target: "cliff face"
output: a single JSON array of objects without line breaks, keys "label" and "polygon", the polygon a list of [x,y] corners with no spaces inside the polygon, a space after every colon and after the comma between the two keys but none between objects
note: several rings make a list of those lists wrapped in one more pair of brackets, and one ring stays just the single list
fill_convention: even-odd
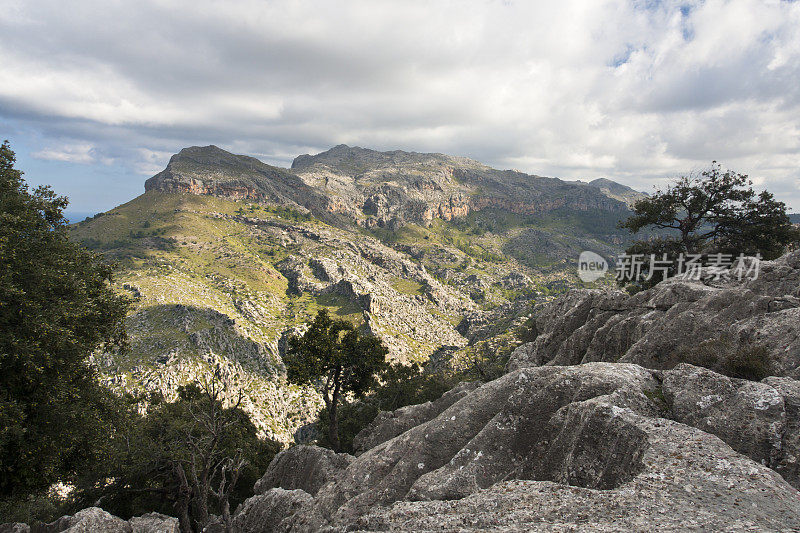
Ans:
[{"label": "cliff face", "polygon": [[145,182],[145,191],[159,191],[173,193],[186,193],[217,196],[235,200],[250,200],[267,202],[294,207],[302,210],[325,202],[315,191],[304,184],[298,177],[284,169],[268,165],[254,158],[232,154],[212,145],[205,147],[189,147],[172,156],[166,168]]},{"label": "cliff face", "polygon": [[341,145],[316,155],[303,155],[296,158],[289,170],[267,165],[253,158],[231,154],[214,146],[186,148],[172,158],[164,171],[146,181],[146,190],[213,195],[235,199],[247,199],[309,209],[319,216],[329,213],[343,214],[363,227],[398,227],[410,222],[427,225],[435,219],[452,220],[489,207],[524,215],[545,213],[557,209],[619,213],[626,209],[625,199],[619,191],[633,191],[607,180],[595,185],[535,176],[513,171],[498,171],[470,159],[439,154],[424,154],[399,151],[383,152]]}]

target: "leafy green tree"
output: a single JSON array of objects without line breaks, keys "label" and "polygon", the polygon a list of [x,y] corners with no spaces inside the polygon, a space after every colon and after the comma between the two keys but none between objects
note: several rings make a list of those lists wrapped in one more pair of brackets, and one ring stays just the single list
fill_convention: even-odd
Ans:
[{"label": "leafy green tree", "polygon": [[362,334],[348,321],[341,319],[332,319],[326,309],[322,309],[303,336],[290,336],[286,359],[287,379],[294,384],[314,384],[322,395],[328,417],[328,440],[335,451],[341,451],[338,424],[338,407],[343,398],[349,394],[359,397],[364,395],[375,383],[375,376],[386,368],[387,364],[385,358],[388,352],[379,338]]},{"label": "leafy green tree", "polygon": [[[438,374],[423,372],[422,368],[416,363],[409,365],[395,363],[389,365],[380,373],[373,388],[363,397],[351,402],[343,402],[339,409],[339,438],[341,451],[353,453],[353,439],[359,432],[373,421],[380,411],[392,411],[408,405],[413,405],[435,400],[450,389],[452,384],[449,380]],[[320,411],[317,424],[321,434],[319,444],[326,447],[332,447],[327,431],[329,426],[327,407]]]},{"label": "leafy green tree", "polygon": [[241,394],[229,408],[223,405],[223,389],[213,382],[202,387],[194,384],[182,387],[175,402],[168,402],[157,396],[150,397],[146,415],[142,416],[132,410],[127,424],[116,433],[107,460],[99,463],[81,479],[75,495],[74,509],[96,505],[124,518],[155,511],[178,516],[183,533],[200,532],[208,524],[212,513],[219,514],[227,531],[231,526],[231,508],[250,496],[253,484],[262,474],[280,447],[276,442],[258,437],[256,428],[240,406]]},{"label": "leafy green tree", "polygon": [[[627,250],[628,254],[654,254],[660,258],[665,252],[670,257],[682,252],[691,254],[716,253],[754,255],[758,252],[764,259],[773,259],[781,255],[789,244],[800,239],[800,232],[792,226],[784,203],[775,200],[773,195],[766,191],[756,194],[747,176],[729,170],[723,171],[718,163],[713,162],[710,168],[697,175],[680,177],[665,190],[635,202],[632,215],[619,226],[635,234],[645,228],[658,231],[658,237],[636,242]],[[660,281],[654,275],[651,284]],[[643,272],[649,269],[645,263]]]},{"label": "leafy green tree", "polygon": [[102,450],[108,429],[108,420],[118,414],[118,405],[113,396],[98,383],[90,358],[94,351],[124,344],[125,336],[123,321],[127,310],[127,301],[111,289],[112,271],[98,256],[69,241],[66,221],[61,212],[68,202],[45,186],[30,191],[19,170],[14,168],[15,156],[7,141],[0,145],[0,498],[22,498],[45,489],[56,481],[69,481]]}]

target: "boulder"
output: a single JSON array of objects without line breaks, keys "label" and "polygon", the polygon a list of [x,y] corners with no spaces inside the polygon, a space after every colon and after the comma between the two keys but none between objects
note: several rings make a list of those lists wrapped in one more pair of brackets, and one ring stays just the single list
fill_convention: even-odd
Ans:
[{"label": "boulder", "polygon": [[380,412],[373,422],[359,432],[354,439],[354,447],[357,456],[367,450],[435,417],[478,386],[478,382],[466,382],[458,385],[434,401],[416,405],[407,406],[391,412]]},{"label": "boulder", "polygon": [[790,483],[800,489],[800,381],[784,377],[769,377],[764,379],[763,383],[772,387],[782,396],[786,415],[786,419],[781,446],[781,453],[772,466],[778,472]]},{"label": "boulder", "polygon": [[306,445],[297,445],[281,452],[273,458],[264,475],[255,483],[254,490],[255,494],[263,494],[273,488],[279,487],[287,490],[300,489],[311,495],[315,495],[319,489],[350,464],[354,458],[348,454],[342,453],[338,454],[330,449]]},{"label": "boulder", "polygon": [[134,533],[131,524],[97,507],[91,507],[82,510],[72,516],[64,516],[52,523],[39,526],[35,526],[31,528],[31,533]]},{"label": "boulder", "polygon": [[153,512],[145,514],[139,517],[132,517],[129,521],[134,533],[180,533],[179,520],[176,518]]},{"label": "boulder", "polygon": [[311,495],[301,490],[287,490],[279,488],[274,488],[247,499],[237,510],[233,518],[232,529],[238,533],[275,533],[289,530],[291,526],[288,519],[292,517],[299,509],[311,502]]},{"label": "boulder", "polygon": [[27,524],[21,523],[2,523],[0,526],[0,533],[30,533],[31,529]]},{"label": "boulder", "polygon": [[718,436],[735,450],[767,466],[772,466],[778,462],[782,453],[782,439],[786,426],[786,415],[783,397],[777,390],[768,384],[729,378],[707,369],[685,364],[681,364],[663,374],[663,395],[671,410],[671,418],[678,421]]}]

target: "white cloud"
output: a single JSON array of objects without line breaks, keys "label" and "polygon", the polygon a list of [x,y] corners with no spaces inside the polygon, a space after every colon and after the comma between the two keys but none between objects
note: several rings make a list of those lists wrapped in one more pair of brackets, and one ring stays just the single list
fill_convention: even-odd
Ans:
[{"label": "white cloud", "polygon": [[46,148],[31,154],[35,159],[58,161],[73,163],[86,164],[94,163],[96,160],[94,154],[94,146],[87,144],[80,144],[76,145],[64,145],[57,147]]},{"label": "white cloud", "polygon": [[216,144],[286,165],[294,154],[324,149],[341,142],[384,149],[432,150],[470,156],[493,165],[572,179],[606,176],[645,190],[671,176],[706,165],[713,159],[752,176],[800,210],[800,3],[771,0],[646,1],[642,0],[566,0],[558,3],[493,1],[389,2],[232,1],[226,2],[152,1],[117,3],[89,0],[66,3],[49,0],[0,1],[0,58],[5,70],[0,82],[0,116],[26,125],[49,144],[67,137],[95,147],[92,157],[146,173],[161,169],[171,153],[188,144]]}]

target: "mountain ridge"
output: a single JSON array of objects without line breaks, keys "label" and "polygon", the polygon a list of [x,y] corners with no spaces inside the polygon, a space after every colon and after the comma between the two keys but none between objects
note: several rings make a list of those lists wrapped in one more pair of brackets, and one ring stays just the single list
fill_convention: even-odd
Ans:
[{"label": "mountain ridge", "polygon": [[498,208],[522,215],[541,214],[562,208],[570,210],[624,212],[631,200],[645,195],[609,180],[591,183],[571,182],[508,170],[498,170],[471,159],[436,153],[421,153],[398,150],[384,152],[341,144],[316,155],[304,154],[296,157],[288,169],[268,165],[252,157],[233,154],[214,146],[184,148],[172,157],[164,170],[146,181],[145,190],[207,194],[230,198],[263,201],[308,210],[320,218],[332,221],[341,214],[364,228],[383,227],[394,229],[410,223],[429,225],[433,219],[452,220],[489,207]]}]

